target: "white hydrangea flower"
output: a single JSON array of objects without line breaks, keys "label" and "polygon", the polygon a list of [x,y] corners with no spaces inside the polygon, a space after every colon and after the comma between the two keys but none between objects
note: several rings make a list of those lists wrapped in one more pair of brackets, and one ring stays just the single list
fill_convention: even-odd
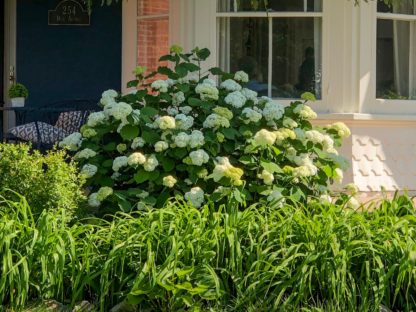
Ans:
[{"label": "white hydrangea flower", "polygon": [[170,88],[171,87],[174,86],[176,84],[176,80],[170,79],[170,78],[166,80],[166,82]]},{"label": "white hydrangea flower", "polygon": [[258,175],[259,178],[263,180],[266,185],[272,185],[274,181],[274,177],[272,173],[266,170],[263,170],[261,174]]},{"label": "white hydrangea flower", "polygon": [[155,144],[154,149],[155,147],[155,152],[158,152],[159,153],[164,151],[168,149],[169,148],[169,144],[167,142],[163,141],[159,141]]},{"label": "white hydrangea flower", "polygon": [[167,111],[168,115],[172,116],[176,116],[179,112],[178,108],[176,107],[168,107],[166,111]]},{"label": "white hydrangea flower", "polygon": [[173,188],[177,182],[177,178],[176,180],[173,176],[169,175],[170,176],[165,176],[163,179],[163,185],[169,188]]},{"label": "white hydrangea flower", "polygon": [[300,118],[305,119],[315,119],[317,118],[317,114],[312,110],[312,108],[305,104],[300,104],[296,106],[293,111],[294,113],[299,115]]},{"label": "white hydrangea flower", "polygon": [[107,105],[104,109],[104,114],[109,117],[111,116],[115,118],[113,119],[120,120],[125,120],[133,111],[132,107],[129,104],[122,102],[118,103],[116,103],[109,105]]},{"label": "white hydrangea flower", "polygon": [[113,163],[112,167],[113,171],[117,172],[123,167],[124,167],[128,165],[128,157],[126,156],[118,156],[120,157],[116,157],[113,161]]},{"label": "white hydrangea flower", "polygon": [[284,114],[284,107],[281,105],[277,103],[271,102],[267,102],[263,110],[263,115],[267,121],[271,121],[278,120],[282,118]]},{"label": "white hydrangea flower", "polygon": [[134,122],[135,125],[139,124],[140,120],[139,117],[140,119],[141,111],[138,109],[134,109],[131,114],[133,118]]},{"label": "white hydrangea flower", "polygon": [[217,86],[216,82],[212,79],[206,78],[208,79],[204,79],[203,82],[203,84],[205,84],[209,85],[213,87],[217,87]]},{"label": "white hydrangea flower", "polygon": [[97,154],[96,152],[88,148],[87,148],[80,151],[74,156],[76,160],[77,159],[88,159],[96,156]]},{"label": "white hydrangea flower", "polygon": [[145,143],[144,139],[140,137],[135,137],[137,138],[134,138],[132,143],[131,146],[131,147],[134,151],[135,149],[143,147],[145,144]]},{"label": "white hydrangea flower", "polygon": [[243,107],[246,101],[246,97],[239,91],[235,91],[231,93],[230,93],[225,97],[224,101],[228,104],[236,108],[240,108]]},{"label": "white hydrangea flower", "polygon": [[343,179],[343,172],[340,168],[336,168],[334,171],[335,175],[334,178],[335,182],[339,183],[340,184],[342,183]]},{"label": "white hydrangea flower", "polygon": [[127,150],[127,145],[123,143],[121,143],[116,146],[116,150],[120,153],[122,153]]},{"label": "white hydrangea flower", "polygon": [[264,147],[268,146],[272,146],[276,141],[276,134],[265,129],[262,129],[256,133],[253,139],[253,145],[258,146]]},{"label": "white hydrangea flower", "polygon": [[249,77],[248,74],[243,71],[237,71],[234,76],[234,78],[235,80],[240,82],[247,83],[249,81]]},{"label": "white hydrangea flower", "polygon": [[209,161],[209,155],[202,149],[198,149],[200,150],[192,151],[189,155],[189,156],[193,165],[197,166],[201,166]]},{"label": "white hydrangea flower", "polygon": [[182,106],[184,107],[180,107],[179,109],[183,114],[187,115],[192,112],[192,107],[188,106]]},{"label": "white hydrangea flower", "polygon": [[283,126],[288,128],[293,129],[298,127],[298,123],[294,120],[290,118],[286,117],[285,117],[283,121]]},{"label": "white hydrangea flower", "polygon": [[203,125],[204,128],[217,128],[221,127],[228,128],[230,127],[230,123],[228,119],[224,117],[214,113],[209,115],[204,122]]},{"label": "white hydrangea flower", "polygon": [[296,138],[301,141],[307,140],[306,139],[306,135],[304,130],[300,128],[296,128],[295,130],[294,128],[295,135],[296,133]]},{"label": "white hydrangea flower", "polygon": [[66,137],[59,143],[59,147],[67,149],[71,151],[77,151],[81,146],[82,141],[82,137],[81,133],[77,132],[74,132]]},{"label": "white hydrangea flower", "polygon": [[92,177],[96,174],[98,170],[97,166],[90,164],[86,164],[82,167],[81,172],[81,174],[85,176],[88,179]]},{"label": "white hydrangea flower", "polygon": [[242,88],[240,84],[239,84],[235,81],[231,79],[230,79],[223,81],[220,86],[222,89],[226,89],[226,90],[231,92],[238,91],[242,90]]},{"label": "white hydrangea flower", "polygon": [[202,146],[205,144],[205,140],[204,136],[202,132],[198,130],[193,130],[190,136],[189,137],[189,147],[192,148],[197,148]]},{"label": "white hydrangea flower", "polygon": [[85,138],[91,138],[97,135],[97,133],[94,129],[87,127],[83,127],[81,128],[82,136]]},{"label": "white hydrangea flower", "polygon": [[113,172],[112,176],[111,174],[111,178],[112,180],[116,180],[122,175],[118,172]]},{"label": "white hydrangea flower", "polygon": [[294,162],[300,167],[294,168],[293,173],[294,177],[308,177],[316,175],[318,173],[318,169],[313,163],[313,162],[307,154],[302,154],[294,157]]},{"label": "white hydrangea flower", "polygon": [[154,171],[159,164],[159,163],[155,155],[151,155],[150,158],[149,156],[143,166],[145,171],[151,172]]},{"label": "white hydrangea flower", "polygon": [[210,84],[201,83],[203,84],[198,84],[195,89],[195,92],[200,95],[201,100],[212,100],[217,101],[219,97],[219,91],[215,86],[211,86]]},{"label": "white hydrangea flower", "polygon": [[100,111],[101,112],[94,112],[90,114],[88,118],[87,125],[92,128],[105,123],[107,119],[106,114],[105,116],[104,112]]},{"label": "white hydrangea flower", "polygon": [[105,186],[100,188],[97,193],[97,197],[96,197],[98,201],[102,202],[103,201],[107,198],[113,194],[113,189],[111,187],[107,187]]},{"label": "white hydrangea flower", "polygon": [[168,92],[169,84],[166,80],[155,80],[151,85],[152,88],[159,91],[160,92],[164,93]]},{"label": "white hydrangea flower", "polygon": [[110,89],[111,90],[104,91],[102,94],[102,98],[116,98],[118,96],[118,92],[114,90]]},{"label": "white hydrangea flower", "polygon": [[351,197],[348,201],[346,205],[349,208],[355,210],[359,208],[360,208],[361,204],[359,202],[355,197]]},{"label": "white hydrangea flower", "polygon": [[204,191],[199,187],[193,187],[190,191],[185,193],[185,199],[190,202],[191,202],[194,207],[196,208],[200,208],[202,205],[204,201]]},{"label": "white hydrangea flower", "polygon": [[186,130],[190,129],[193,125],[194,123],[194,119],[192,116],[188,116],[184,114],[179,114],[175,116],[176,126],[177,124],[177,129],[182,130]]},{"label": "white hydrangea flower", "polygon": [[183,103],[185,102],[186,98],[185,99],[185,94],[181,91],[180,91],[176,93],[172,96],[172,103],[173,105],[178,106]]},{"label": "white hydrangea flower", "polygon": [[185,84],[183,83],[197,82],[199,81],[199,77],[197,73],[193,72],[194,73],[190,73],[185,77],[183,77],[178,79],[178,83]]},{"label": "white hydrangea flower", "polygon": [[176,127],[175,118],[174,118],[170,116],[161,116],[163,117],[158,117],[155,122],[155,126],[162,130],[173,129],[177,128]]},{"label": "white hydrangea flower", "polygon": [[136,153],[132,153],[128,158],[127,162],[129,166],[133,166],[142,165],[146,162],[146,156],[139,152],[134,152]]},{"label": "white hydrangea flower", "polygon": [[349,128],[342,122],[336,122],[336,123],[326,126],[330,129],[336,130],[340,138],[348,138],[351,134],[351,132]]},{"label": "white hydrangea flower", "polygon": [[176,146],[182,148],[187,146],[190,140],[190,136],[184,132],[180,132],[174,139],[174,144],[175,142]]},{"label": "white hydrangea flower", "polygon": [[332,202],[332,198],[331,196],[327,194],[324,194],[319,197],[319,201],[323,204],[331,204]]},{"label": "white hydrangea flower", "polygon": [[358,186],[353,183],[348,183],[344,188],[345,190],[353,195],[357,194],[359,191]]},{"label": "white hydrangea flower", "polygon": [[254,91],[247,88],[243,88],[241,92],[246,98],[247,100],[251,100],[252,101],[256,104],[258,101],[258,93]]},{"label": "white hydrangea flower", "polygon": [[261,113],[258,112],[251,108],[246,107],[246,108],[243,109],[242,114],[247,120],[245,120],[245,123],[251,123],[249,122],[255,123],[259,122],[262,118],[263,117]]},{"label": "white hydrangea flower", "polygon": [[112,105],[116,103],[115,99],[111,97],[103,97],[100,99],[100,103],[104,108],[110,105]]},{"label": "white hydrangea flower", "polygon": [[88,203],[90,207],[94,207],[95,208],[100,207],[101,203],[98,199],[98,195],[97,193],[93,193],[89,195],[88,199]]},{"label": "white hydrangea flower", "polygon": [[241,178],[244,173],[240,168],[237,168],[233,166],[232,165],[227,157],[217,157],[217,161],[212,174],[208,178],[213,178],[215,182],[219,181],[224,177],[230,178],[236,186],[242,185],[243,181],[242,182]]}]

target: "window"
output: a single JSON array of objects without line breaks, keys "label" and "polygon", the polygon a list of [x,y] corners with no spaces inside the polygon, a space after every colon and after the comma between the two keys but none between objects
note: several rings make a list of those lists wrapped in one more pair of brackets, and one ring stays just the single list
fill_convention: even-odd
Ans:
[{"label": "window", "polygon": [[321,98],[322,46],[321,40],[322,32],[322,0],[269,0],[266,8],[261,0],[257,10],[253,9],[252,0],[218,0],[217,7],[217,14],[219,30],[218,39],[218,56],[219,64],[224,70],[231,71],[243,70],[250,75],[250,81],[247,86],[260,94],[282,99],[299,98],[302,93],[308,91],[314,93],[319,100]]},{"label": "window", "polygon": [[156,70],[159,64],[159,57],[169,53],[169,0],[154,0],[150,1],[146,0],[138,0],[138,64],[146,67],[148,72]]},{"label": "window", "polygon": [[396,2],[390,6],[386,5],[383,1],[379,0],[377,6],[377,57],[376,94],[377,98],[386,99],[407,100],[411,99],[416,100],[416,0],[404,0],[400,2]]}]

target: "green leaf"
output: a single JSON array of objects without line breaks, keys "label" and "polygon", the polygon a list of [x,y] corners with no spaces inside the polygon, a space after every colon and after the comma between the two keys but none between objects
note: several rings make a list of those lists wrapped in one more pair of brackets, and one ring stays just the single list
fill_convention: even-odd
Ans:
[{"label": "green leaf", "polygon": [[[116,146],[117,146],[116,142],[111,142],[103,146],[103,150],[109,152],[116,150]],[[112,160],[109,161],[111,161],[111,165],[110,168],[112,165]]]},{"label": "green leaf", "polygon": [[127,88],[131,88],[135,87],[139,84],[139,80],[131,80],[133,81],[129,81],[127,84]]},{"label": "green leaf", "polygon": [[188,103],[190,106],[203,108],[208,109],[209,109],[213,106],[208,102],[206,102],[196,98],[191,97],[188,99]]},{"label": "green leaf", "polygon": [[221,68],[217,67],[213,68],[212,67],[209,71],[214,75],[223,75],[224,73],[224,72]]},{"label": "green leaf", "polygon": [[136,183],[140,184],[149,180],[149,172],[142,170],[141,170],[134,175],[134,179],[136,182]]},{"label": "green leaf", "polygon": [[183,63],[186,68],[189,72],[193,72],[198,71],[201,69],[198,65],[191,63],[187,62],[189,63]]},{"label": "green leaf", "polygon": [[233,128],[226,128],[222,129],[222,132],[227,139],[234,140],[235,138],[240,136],[240,133],[236,130]]},{"label": "green leaf", "polygon": [[150,144],[154,144],[159,141],[159,135],[155,132],[147,131],[143,131],[142,136],[142,137],[146,143]]},{"label": "green leaf", "polygon": [[126,125],[121,129],[120,134],[124,140],[132,140],[137,137],[138,137],[139,133],[139,128],[136,126],[130,125]]},{"label": "green leaf", "polygon": [[165,56],[161,56],[159,59],[159,62],[169,61],[171,62],[175,62],[176,60],[175,56],[171,55],[163,55]]},{"label": "green leaf", "polygon": [[157,72],[160,74],[170,76],[175,73],[169,68],[164,66],[160,66],[162,67],[158,67]]},{"label": "green leaf", "polygon": [[209,49],[205,48],[203,49],[197,50],[196,53],[197,57],[202,60],[204,61],[205,60],[209,57],[211,53]]},{"label": "green leaf", "polygon": [[148,106],[145,107],[140,110],[140,114],[146,116],[151,117],[149,118],[153,117],[158,114],[158,110],[152,107]]},{"label": "green leaf", "polygon": [[262,160],[261,163],[261,165],[263,168],[271,173],[281,173],[283,172],[281,168],[275,163],[271,161],[266,160]]},{"label": "green leaf", "polygon": [[239,162],[245,165],[254,165],[256,162],[255,158],[254,157],[254,156],[245,155],[243,156],[239,159]]},{"label": "green leaf", "polygon": [[109,159],[105,160],[102,164],[103,167],[107,168],[111,168],[113,164],[113,159]]},{"label": "green leaf", "polygon": [[165,172],[169,172],[173,170],[175,167],[175,163],[172,159],[165,157],[163,159],[162,157],[161,163]]},{"label": "green leaf", "polygon": [[175,68],[176,73],[181,77],[181,78],[186,76],[188,73],[188,69],[185,64],[186,63],[180,63],[182,64],[178,64]]}]

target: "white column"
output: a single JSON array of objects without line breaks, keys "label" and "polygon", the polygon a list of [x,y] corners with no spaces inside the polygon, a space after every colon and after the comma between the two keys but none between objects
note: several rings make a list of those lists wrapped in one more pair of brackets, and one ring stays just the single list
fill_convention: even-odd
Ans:
[{"label": "white column", "polygon": [[132,80],[135,78],[132,72],[137,65],[137,0],[127,0],[122,2],[122,81],[122,92],[127,92],[127,82]]}]

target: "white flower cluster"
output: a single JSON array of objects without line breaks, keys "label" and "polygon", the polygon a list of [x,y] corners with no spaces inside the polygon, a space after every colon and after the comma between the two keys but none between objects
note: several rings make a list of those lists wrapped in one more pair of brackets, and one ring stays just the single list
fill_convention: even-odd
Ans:
[{"label": "white flower cluster", "polygon": [[140,147],[140,148],[144,146],[145,144],[145,143],[144,139],[140,137],[137,137],[133,139],[131,146],[132,149],[134,150]]},{"label": "white flower cluster", "polygon": [[177,179],[170,175],[165,177],[164,177],[162,181],[163,185],[169,188],[173,188],[177,182]]},{"label": "white flower cluster", "polygon": [[107,120],[107,116],[103,113],[105,112],[99,111],[101,112],[94,112],[90,114],[88,118],[87,125],[90,127],[95,127],[99,125],[104,124]]},{"label": "white flower cluster", "polygon": [[80,159],[88,159],[96,156],[97,154],[96,152],[88,148],[85,148],[77,153],[74,157],[79,160]]},{"label": "white flower cluster", "polygon": [[106,106],[110,104],[116,103],[115,102],[116,97],[117,99],[118,94],[115,90],[111,90],[111,89],[102,93],[102,97],[100,101],[101,105],[105,107]]},{"label": "white flower cluster", "polygon": [[294,113],[299,115],[300,118],[308,120],[311,119],[315,119],[317,118],[317,114],[312,110],[312,108],[305,104],[298,104],[294,109],[293,111]]},{"label": "white flower cluster", "polygon": [[154,171],[159,164],[159,163],[155,155],[152,155],[147,158],[145,163],[143,164],[144,170],[150,172]]},{"label": "white flower cluster", "polygon": [[169,148],[169,144],[167,142],[163,141],[159,141],[155,144],[154,149],[155,147],[155,152],[159,152],[159,153],[164,151],[168,149]]},{"label": "white flower cluster", "polygon": [[220,128],[218,127],[229,128],[230,126],[230,121],[226,118],[215,113],[208,115],[203,124],[204,129],[205,128]]},{"label": "white flower cluster", "polygon": [[291,118],[284,118],[283,122],[283,126],[288,128],[293,129],[298,127],[298,123]]},{"label": "white flower cluster", "polygon": [[196,166],[201,166],[209,161],[209,156],[204,150],[200,149],[199,150],[193,151],[189,154],[190,160],[191,158],[191,163]]},{"label": "white flower cluster", "polygon": [[248,74],[243,71],[237,71],[234,76],[234,78],[235,80],[243,83],[247,83],[249,80],[249,78]]},{"label": "white flower cluster", "polygon": [[163,116],[157,118],[154,124],[155,126],[162,130],[173,129],[177,128],[176,127],[176,125],[175,118],[174,118],[170,116]]},{"label": "white flower cluster", "polygon": [[204,194],[203,190],[199,187],[193,187],[190,191],[185,193],[185,199],[192,203],[192,205],[196,208],[200,208],[204,202]]},{"label": "white flower cluster", "polygon": [[90,164],[86,164],[82,167],[81,172],[81,174],[85,176],[88,179],[92,177],[96,174],[98,170],[97,166]]},{"label": "white flower cluster", "polygon": [[101,187],[98,191],[98,192],[90,194],[88,201],[89,206],[93,207],[97,207],[101,206],[102,201],[103,201],[113,194],[113,189],[109,187]]},{"label": "white flower cluster", "polygon": [[272,185],[274,181],[274,177],[273,174],[266,170],[263,170],[261,174],[258,175],[258,178],[262,179],[266,185]]},{"label": "white flower cluster", "polygon": [[244,173],[242,169],[234,167],[232,165],[227,157],[217,157],[217,160],[216,165],[211,176],[209,176],[209,177],[214,179],[215,183],[219,181],[224,177],[230,178],[234,185],[238,186],[243,184],[243,182],[241,178]]},{"label": "white flower cluster", "polygon": [[302,154],[294,157],[294,161],[299,167],[294,168],[293,171],[293,176],[296,177],[308,177],[316,175],[318,171],[318,169],[313,163],[313,162],[307,154]]},{"label": "white flower cluster", "polygon": [[205,80],[202,84],[198,84],[195,89],[195,92],[200,95],[201,100],[205,101],[206,100],[213,100],[215,101],[219,99],[219,91],[216,86],[209,82],[210,81]]},{"label": "white flower cluster", "polygon": [[351,132],[349,128],[342,122],[337,122],[335,123],[326,127],[329,129],[335,130],[340,138],[348,138],[351,134]]},{"label": "white flower cluster", "polygon": [[181,91],[180,91],[176,93],[172,96],[172,104],[176,106],[178,106],[184,102],[185,102],[185,94]]},{"label": "white flower cluster", "polygon": [[250,100],[254,102],[254,104],[257,104],[258,102],[258,93],[252,90],[245,88],[243,88],[241,92],[246,98],[248,100]]},{"label": "white flower cluster", "polygon": [[146,161],[146,156],[139,152],[134,152],[136,153],[133,153],[128,157],[127,162],[128,165],[131,166],[143,165]]},{"label": "white flower cluster", "polygon": [[329,153],[338,154],[338,153],[334,147],[334,142],[332,138],[328,135],[322,133],[316,130],[310,130],[305,132],[306,139],[311,142],[315,144],[321,144],[323,148],[323,150]]},{"label": "white flower cluster", "polygon": [[283,117],[284,111],[284,107],[281,105],[277,103],[271,101],[267,101],[263,110],[263,114],[264,118],[268,121],[272,121],[279,120]]},{"label": "white flower cluster", "polygon": [[236,108],[240,108],[243,107],[246,102],[246,97],[239,91],[235,91],[230,93],[225,97],[224,101],[228,104]]},{"label": "white flower cluster", "polygon": [[259,146],[263,147],[272,146],[276,141],[276,134],[273,132],[269,131],[265,129],[262,129],[256,133],[253,139],[253,145],[255,146]]},{"label": "white flower cluster", "polygon": [[82,140],[82,136],[79,132],[75,132],[66,137],[59,143],[59,147],[67,149],[71,151],[78,151],[81,146]]},{"label": "white flower cluster", "polygon": [[164,93],[168,92],[169,84],[166,80],[155,80],[151,85],[152,88],[160,92]]},{"label": "white flower cluster", "polygon": [[119,171],[122,167],[126,167],[128,164],[128,157],[126,156],[118,156],[120,157],[116,157],[113,162],[112,168],[114,172],[119,172]]},{"label": "white flower cluster", "polygon": [[114,102],[114,103],[108,105],[104,107],[104,113],[107,118],[112,117],[117,120],[123,121],[133,112],[133,108],[128,104],[123,102],[119,102],[119,103]]},{"label": "white flower cluster", "polygon": [[242,90],[242,88],[240,84],[239,84],[235,81],[231,79],[230,79],[223,81],[220,85],[221,88],[231,92],[238,91]]},{"label": "white flower cluster", "polygon": [[245,123],[258,123],[262,118],[263,117],[261,113],[251,108],[247,107],[243,109],[242,114],[246,119],[245,118]]},{"label": "white flower cluster", "polygon": [[176,125],[177,129],[182,130],[186,130],[190,129],[193,125],[194,123],[194,119],[192,116],[188,116],[184,114],[179,114],[175,116]]}]

